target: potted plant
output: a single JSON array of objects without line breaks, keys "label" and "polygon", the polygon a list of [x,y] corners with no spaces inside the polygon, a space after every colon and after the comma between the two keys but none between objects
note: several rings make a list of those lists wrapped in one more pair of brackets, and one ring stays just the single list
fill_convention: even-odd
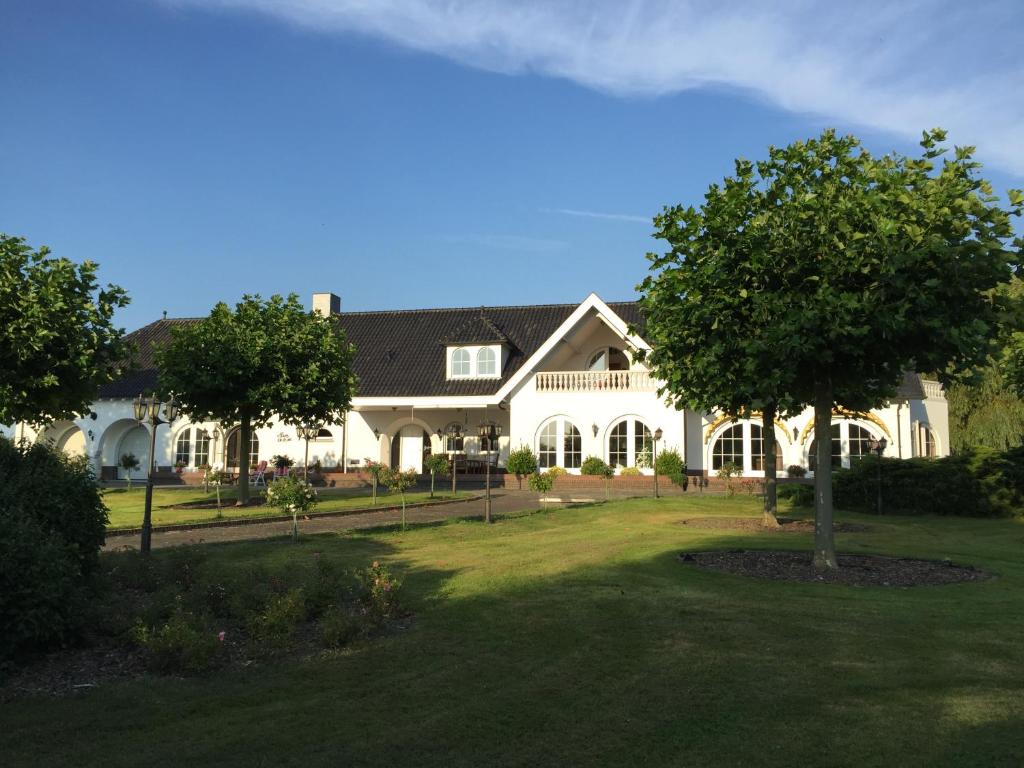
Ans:
[{"label": "potted plant", "polygon": [[134,454],[130,453],[125,453],[120,457],[119,464],[127,473],[127,481],[128,491],[131,491],[132,477],[132,471],[136,470],[140,466],[140,462]]},{"label": "potted plant", "polygon": [[294,460],[288,456],[279,454],[273,456],[270,461],[275,468],[275,477],[288,476],[289,474],[288,470],[294,465]]},{"label": "potted plant", "polygon": [[179,460],[174,463],[175,472],[180,475],[187,464],[183,461]]}]

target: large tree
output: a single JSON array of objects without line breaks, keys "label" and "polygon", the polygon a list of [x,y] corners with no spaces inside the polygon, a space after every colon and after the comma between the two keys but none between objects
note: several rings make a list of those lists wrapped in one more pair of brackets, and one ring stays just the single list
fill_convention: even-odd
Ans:
[{"label": "large tree", "polygon": [[772,281],[780,269],[762,226],[761,198],[750,161],[736,161],[736,174],[710,187],[700,208],[677,206],[667,208],[655,218],[656,236],[671,245],[667,254],[647,254],[653,271],[639,287],[645,318],[644,336],[651,341],[652,351],[645,356],[656,376],[666,382],[665,392],[677,407],[724,413],[736,417],[760,417],[764,450],[765,491],[763,523],[776,528],[776,457],[775,422],[777,415],[788,415],[804,407],[791,397],[793,371],[786,358],[778,354],[780,342],[773,319],[784,307]]},{"label": "large tree", "polygon": [[[768,150],[768,158],[753,165],[751,202],[757,213],[750,218],[764,242],[756,249],[760,261],[729,258],[727,243],[714,252],[693,255],[721,262],[722,280],[731,280],[740,296],[773,309],[764,337],[773,340],[775,358],[789,368],[783,381],[768,379],[762,391],[767,396],[785,392],[787,402],[813,404],[818,469],[815,473],[815,566],[820,569],[837,568],[832,523],[830,419],[835,405],[857,410],[881,406],[895,396],[906,369],[946,372],[977,364],[985,355],[1000,316],[990,291],[1010,277],[1022,244],[1012,240],[1011,215],[1020,215],[1024,194],[1012,189],[1005,208],[979,174],[972,147],[960,147],[937,168],[946,135],[940,129],[924,133],[920,159],[892,154],[877,158],[861,148],[857,139],[827,130],[818,138]],[[674,303],[700,300],[668,290],[652,294],[648,303]],[[740,347],[736,352],[755,371],[765,363]],[[679,258],[684,264],[689,256],[685,240]],[[661,269],[681,269],[670,264]]]},{"label": "large tree", "polygon": [[0,233],[0,423],[39,422],[85,414],[102,385],[118,377],[126,352],[121,340],[124,331],[113,324],[114,311],[129,304],[125,291],[112,284],[100,289],[96,276],[99,265],[90,261],[77,264],[66,259],[49,257],[49,248],[32,249],[24,239]]},{"label": "large tree", "polygon": [[158,352],[159,384],[162,394],[174,393],[182,403],[182,412],[196,421],[214,419],[226,426],[239,425],[239,505],[248,504],[248,447],[253,427],[266,426],[274,416],[287,425],[339,420],[349,407],[356,383],[351,368],[354,351],[334,319],[315,312],[307,313],[296,296],[273,296],[267,301],[248,295],[232,309],[224,303],[217,304],[206,318],[174,329],[171,342]]}]

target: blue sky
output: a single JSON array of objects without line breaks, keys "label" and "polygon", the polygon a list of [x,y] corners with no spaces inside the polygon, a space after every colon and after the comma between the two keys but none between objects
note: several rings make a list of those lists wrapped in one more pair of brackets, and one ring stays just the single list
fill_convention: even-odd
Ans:
[{"label": "blue sky", "polygon": [[943,124],[956,142],[975,144],[997,189],[1024,186],[1024,13],[1017,2],[874,4],[794,2],[740,6],[707,2],[479,2],[296,0],[5,0],[0,6],[0,85],[5,115],[0,124],[0,228],[75,260],[100,261],[103,279],[125,286],[134,301],[117,319],[131,329],[161,316],[203,315],[215,302],[253,293],[335,291],[349,310],[579,301],[592,289],[608,300],[630,299],[646,270],[645,251],[658,249],[649,220],[664,204],[697,203],[706,186],[730,171],[735,156],[759,157],[767,146],[813,135],[829,124],[858,134],[872,150],[912,152],[920,129]]}]

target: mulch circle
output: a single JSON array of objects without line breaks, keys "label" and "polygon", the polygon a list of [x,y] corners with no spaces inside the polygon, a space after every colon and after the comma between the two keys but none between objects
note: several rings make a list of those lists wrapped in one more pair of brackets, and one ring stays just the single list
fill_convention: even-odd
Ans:
[{"label": "mulch circle", "polygon": [[[185,502],[163,506],[161,509],[212,509],[232,507],[236,506],[236,499],[225,499],[218,508],[216,501],[209,501],[205,500],[189,502]],[[252,497],[245,506],[250,507],[257,507],[265,505],[265,500],[261,497]]]},{"label": "mulch circle", "polygon": [[741,550],[682,553],[678,558],[683,562],[703,569],[756,578],[782,581],[831,583],[856,586],[904,587],[947,584],[990,579],[991,574],[971,566],[959,565],[947,560],[940,561],[873,555],[838,554],[839,569],[834,572],[819,573],[812,566],[811,552]]},{"label": "mulch circle", "polygon": [[[803,533],[814,532],[814,520],[807,520],[779,517],[780,527],[776,528],[765,527],[760,517],[755,518],[745,517],[701,517],[681,520],[679,524],[705,530],[735,530],[759,533],[777,533],[781,532],[796,533]],[[852,533],[871,531],[871,526],[853,523],[837,522],[833,527],[835,532]]]}]

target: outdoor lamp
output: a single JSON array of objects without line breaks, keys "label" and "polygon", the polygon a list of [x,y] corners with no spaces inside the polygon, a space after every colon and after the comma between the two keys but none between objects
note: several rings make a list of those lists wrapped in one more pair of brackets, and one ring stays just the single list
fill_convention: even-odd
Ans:
[{"label": "outdoor lamp", "polygon": [[887,440],[883,437],[878,440],[879,450],[879,455],[881,455],[885,450],[887,446]]},{"label": "outdoor lamp", "polygon": [[592,425],[592,432],[594,437],[596,438],[599,430],[598,424],[594,423]]},{"label": "outdoor lamp", "polygon": [[133,400],[133,409],[135,420],[140,422],[144,420],[146,408],[145,402],[141,393]]},{"label": "outdoor lamp", "polygon": [[165,418],[168,422],[172,422],[177,418],[179,411],[179,405],[172,394],[169,401],[166,403],[164,411]]},{"label": "outdoor lamp", "polygon": [[654,439],[655,441],[659,441],[662,439],[663,433],[662,429],[659,426],[654,432]]}]

